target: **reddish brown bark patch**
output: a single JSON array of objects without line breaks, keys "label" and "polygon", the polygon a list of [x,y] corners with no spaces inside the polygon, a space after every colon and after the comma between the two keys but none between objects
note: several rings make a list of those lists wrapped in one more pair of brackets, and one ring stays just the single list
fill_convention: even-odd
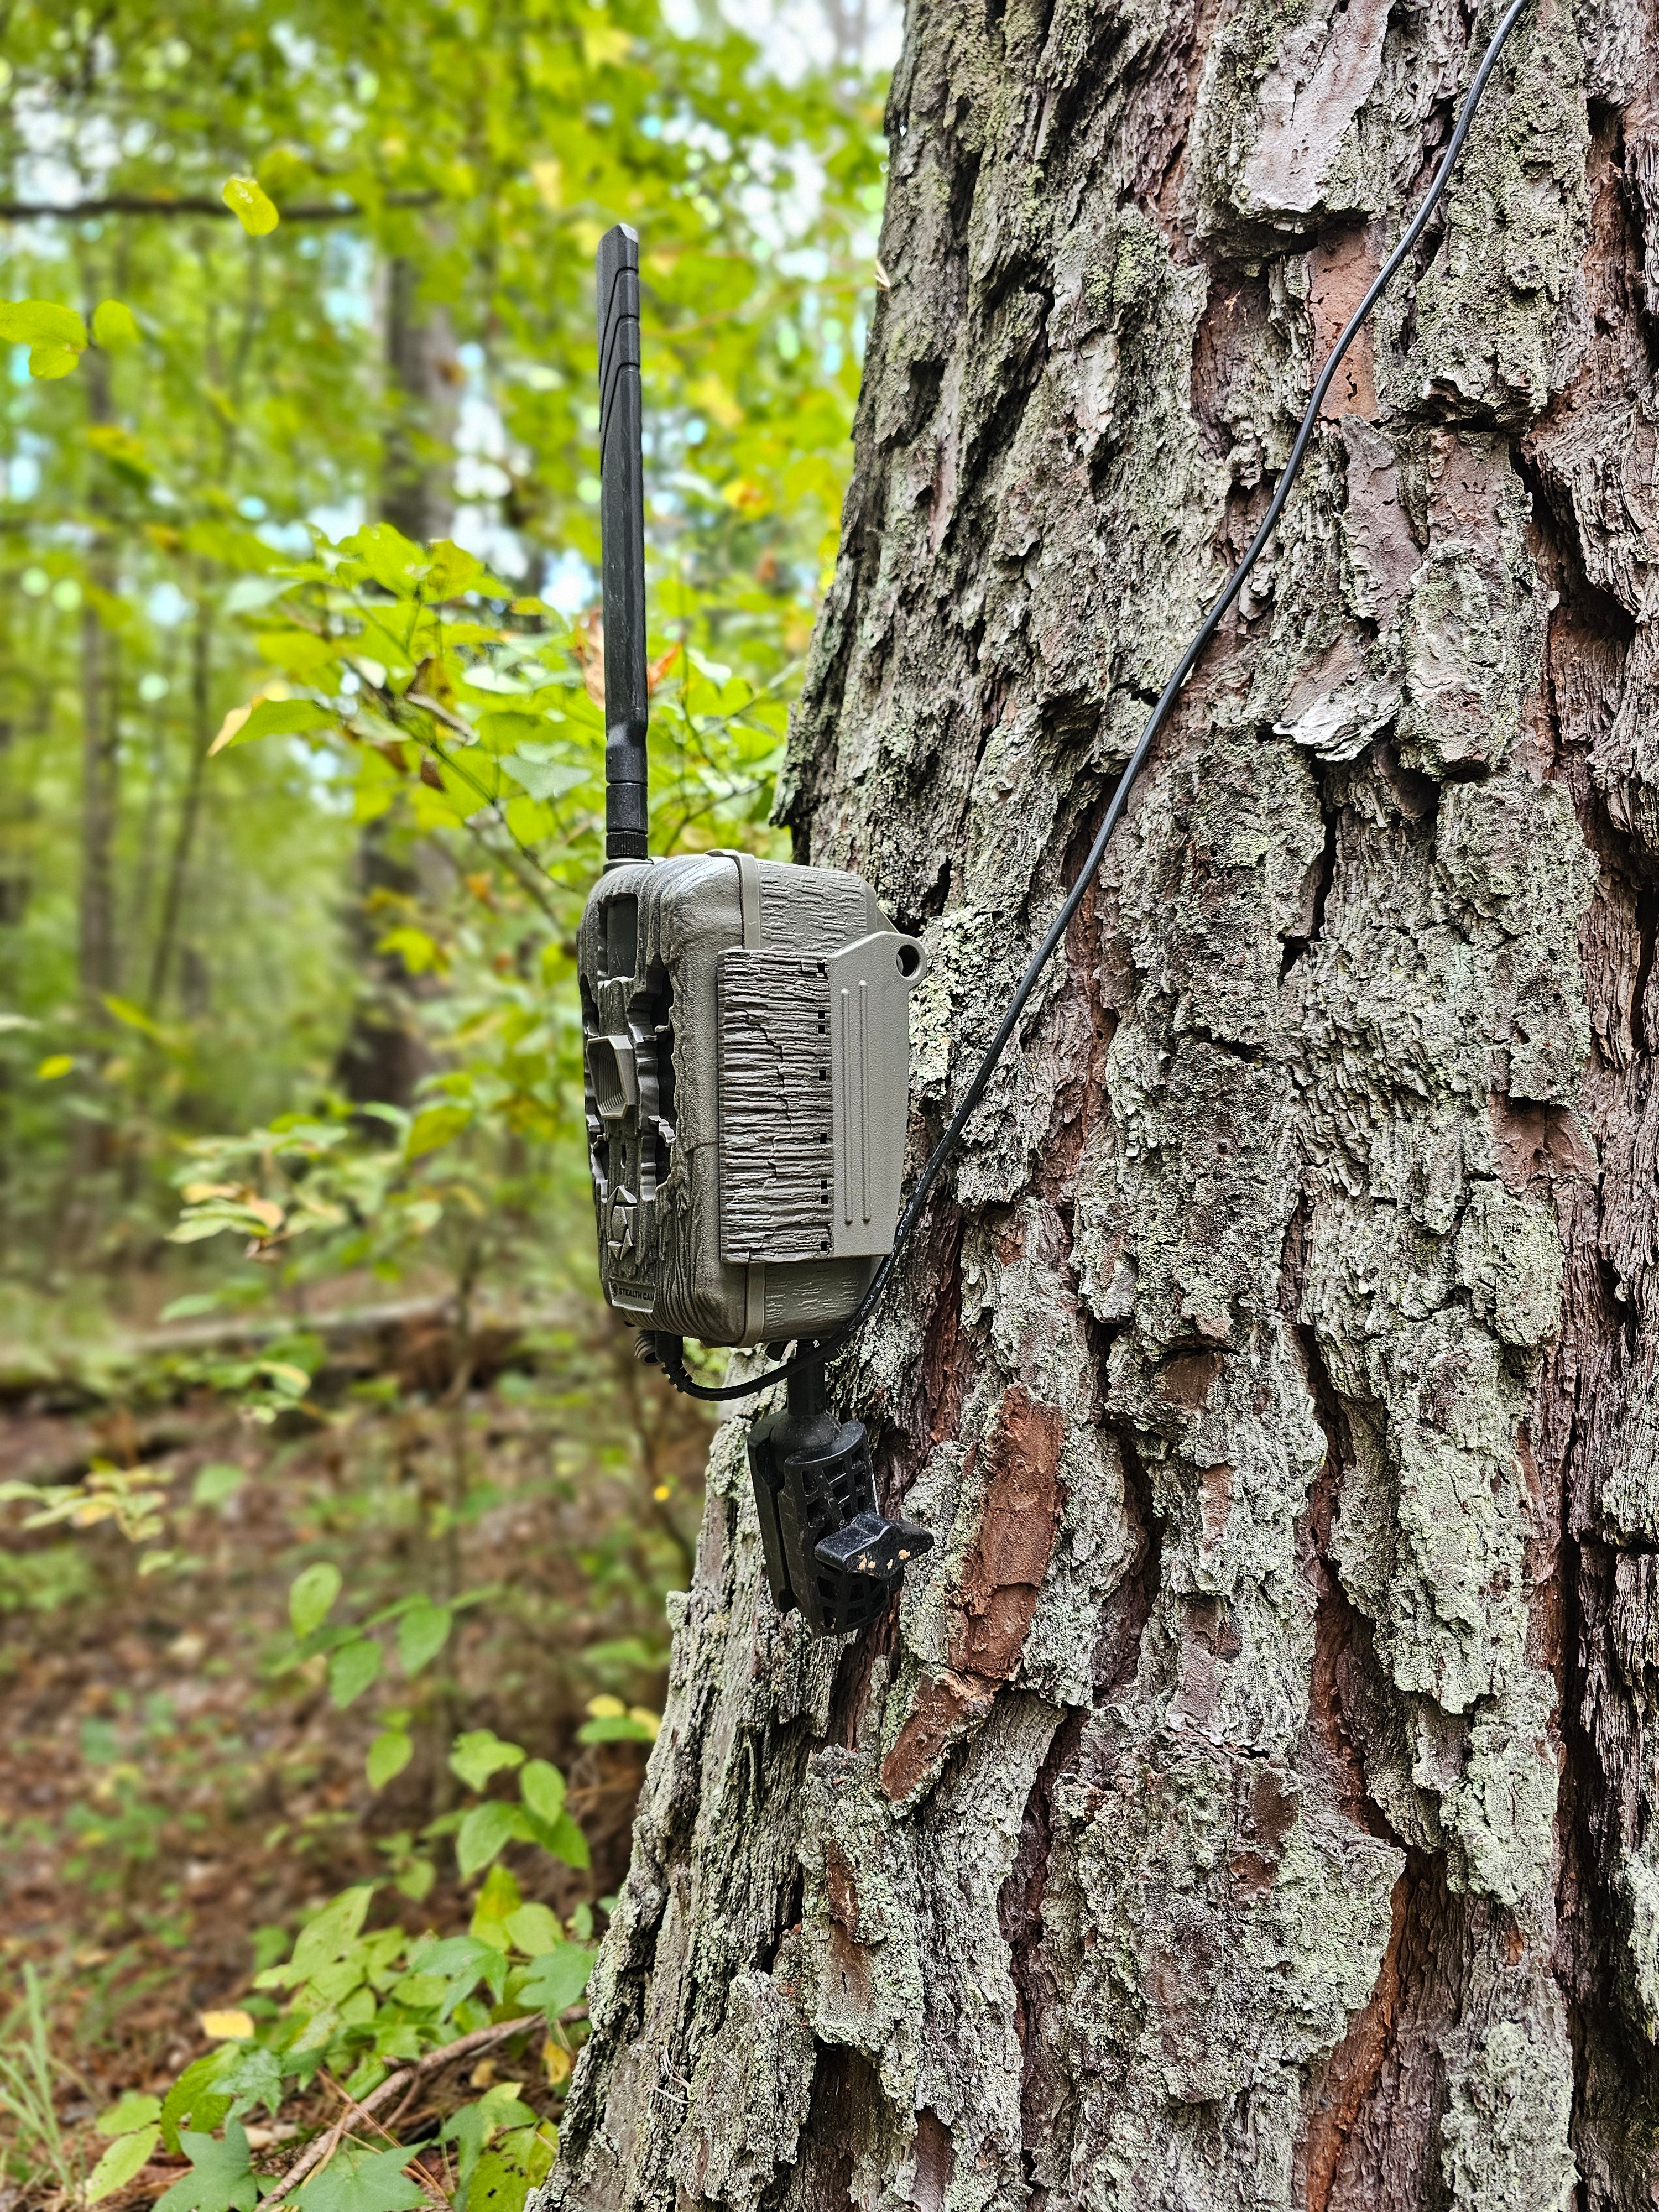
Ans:
[{"label": "reddish brown bark patch", "polygon": [[1403,1875],[1393,1891],[1391,1933],[1373,1993],[1328,2062],[1317,2102],[1308,2120],[1306,2142],[1306,2212],[1326,2212],[1344,2150],[1356,2121],[1380,2075],[1388,2050],[1400,1989],[1399,1954],[1405,1918],[1407,1882]]},{"label": "reddish brown bark patch", "polygon": [[896,1804],[909,1801],[939,1768],[950,1748],[984,1717],[995,1697],[996,1684],[948,1670],[924,1683],[881,1768],[881,1783],[885,1796]]},{"label": "reddish brown bark patch", "polygon": [[1064,1425],[1058,1410],[1040,1404],[1018,1382],[1006,1390],[996,1423],[984,1448],[987,1472],[985,1499],[979,1528],[963,1568],[957,1598],[957,1623],[950,1650],[950,1664],[957,1671],[998,1680],[1012,1679],[1026,1638],[1050,1557],[1061,1503],[1059,1464]]},{"label": "reddish brown bark patch", "polygon": [[1187,1355],[1170,1360],[1160,1370],[1158,1378],[1161,1395],[1170,1405],[1194,1411],[1204,1406],[1221,1370],[1221,1356],[1215,1352]]},{"label": "reddish brown bark patch", "polygon": [[1597,1170],[1594,1152],[1576,1118],[1559,1107],[1517,1103],[1498,1093],[1489,1099],[1489,1121],[1499,1175],[1508,1189],[1522,1195],[1534,1183],[1573,1176],[1593,1182]]},{"label": "reddish brown bark patch", "polygon": [[914,2148],[915,2171],[910,2202],[921,2212],[941,2212],[954,2173],[955,2153],[951,2135],[936,2112],[925,2107],[919,2114]]},{"label": "reddish brown bark patch", "polygon": [[[1349,230],[1331,241],[1316,246],[1310,258],[1310,307],[1314,327],[1316,359],[1323,360],[1353,313],[1376,274],[1378,264],[1369,237],[1364,230]],[[1322,408],[1322,415],[1333,422],[1353,414],[1375,421],[1379,410],[1375,383],[1373,327],[1368,323],[1359,332],[1340,365]]]}]

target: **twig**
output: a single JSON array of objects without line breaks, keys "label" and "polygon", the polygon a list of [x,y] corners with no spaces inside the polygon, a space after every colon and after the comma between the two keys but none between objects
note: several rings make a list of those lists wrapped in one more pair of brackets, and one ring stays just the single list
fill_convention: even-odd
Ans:
[{"label": "twig", "polygon": [[[398,2149],[405,2148],[387,2125],[376,2118],[324,2069],[323,2078],[341,2100],[345,2108],[341,2124],[355,2115]],[[410,2155],[404,2160],[405,2171],[411,2165],[418,2166],[417,2185],[436,2212],[449,2212],[449,2204],[420,2161],[416,2146],[410,2146]]]},{"label": "twig", "polygon": [[261,2212],[272,2212],[298,2185],[333,2154],[346,2130],[353,2109],[367,2119],[392,2102],[394,2094],[411,2090],[426,2076],[461,2057],[541,2025],[544,2015],[534,2014],[477,2030],[426,2055],[409,2068],[389,2076],[358,2104],[348,2100],[349,2108],[325,2136],[311,2144],[282,2179],[276,2191],[262,2200]]},{"label": "twig", "polygon": [[[106,214],[171,216],[205,216],[215,218],[227,217],[234,211],[218,199],[199,195],[162,196],[119,192],[69,203],[0,201],[0,221],[48,219],[73,221]],[[356,203],[330,201],[317,203],[291,203],[279,207],[282,221],[288,222],[331,222],[360,219],[367,211]],[[388,207],[416,208],[434,204],[441,196],[434,191],[386,192],[381,204]]]}]

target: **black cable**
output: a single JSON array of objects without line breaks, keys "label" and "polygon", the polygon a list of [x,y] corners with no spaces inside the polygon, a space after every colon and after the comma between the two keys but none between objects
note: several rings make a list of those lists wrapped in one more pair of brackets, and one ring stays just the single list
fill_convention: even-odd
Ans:
[{"label": "black cable", "polygon": [[657,1354],[675,1388],[698,1399],[720,1402],[744,1398],[823,1361],[871,1316],[900,1254],[917,1226],[929,1192],[980,1101],[1039,980],[1101,866],[1112,832],[1175,701],[1256,563],[1285,505],[1313,437],[1325,397],[1346,351],[1383,291],[1406,262],[1443,194],[1492,72],[1528,0],[1511,0],[1470,84],[1455,130],[1424,201],[1336,341],[1316,384],[1276,489],[1253,539],[1170,678],[1125,767],[1083,868],[1017,986],[1000,1024],[946,1129],[925,1164],[896,1229],[894,1239],[853,1316],[788,1360],[748,1381],[714,1388],[693,1382],[672,1340],[658,1339]]}]

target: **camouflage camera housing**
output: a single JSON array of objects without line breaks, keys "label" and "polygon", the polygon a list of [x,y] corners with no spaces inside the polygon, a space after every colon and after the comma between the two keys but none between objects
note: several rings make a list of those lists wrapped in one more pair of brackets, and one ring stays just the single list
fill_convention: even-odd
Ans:
[{"label": "camouflage camera housing", "polygon": [[889,923],[869,886],[851,873],[718,853],[611,866],[589,896],[578,937],[578,962],[585,1047],[586,1116],[602,1284],[607,1301],[636,1326],[728,1346],[813,1337],[854,1311],[896,1224],[908,1117],[908,995],[927,970],[922,947]]}]

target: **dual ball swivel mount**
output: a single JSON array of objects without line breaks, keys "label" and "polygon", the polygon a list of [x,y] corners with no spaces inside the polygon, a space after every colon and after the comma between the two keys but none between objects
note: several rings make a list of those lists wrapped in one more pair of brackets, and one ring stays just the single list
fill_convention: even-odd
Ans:
[{"label": "dual ball swivel mount", "polygon": [[[866,1431],[826,1409],[823,1362],[866,1322],[1090,884],[1161,728],[1271,538],[1307,454],[1338,367],[1383,290],[1408,261],[1446,187],[1499,58],[1529,0],[1510,0],[1475,72],[1428,191],[1330,351],[1257,532],[1172,672],[1122,771],[1083,868],[1030,960],[956,1108],[899,1211],[908,1113],[907,996],[927,972],[923,947],[890,923],[866,883],[842,871],[775,863],[728,850],[652,860],[647,848],[647,671],[638,239],[619,225],[600,241],[598,267],[607,801],[605,871],[588,899],[577,939],[590,1158],[605,1297],[641,1330],[641,1348],[680,1389],[702,1399],[738,1400],[784,1380],[786,1407],[755,1424],[748,1446],[769,1589],[780,1612],[797,1607],[815,1633],[840,1636],[875,1620],[932,1535],[878,1510]],[[767,1346],[782,1364],[739,1382],[704,1386],[685,1370],[684,1337],[717,1346]]]}]

